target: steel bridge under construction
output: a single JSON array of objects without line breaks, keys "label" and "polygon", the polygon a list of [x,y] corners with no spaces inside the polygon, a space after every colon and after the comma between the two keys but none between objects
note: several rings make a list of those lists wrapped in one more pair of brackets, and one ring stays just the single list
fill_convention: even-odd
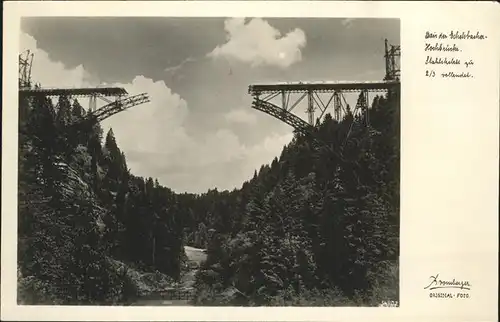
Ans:
[{"label": "steel bridge under construction", "polygon": [[[70,98],[83,97],[89,97],[89,103],[88,112],[84,121],[100,122],[120,112],[135,106],[146,103],[150,101],[149,97],[147,93],[143,93],[131,96],[128,93],[124,88],[118,87],[99,87],[77,88],[44,88],[37,84],[33,84],[31,77],[31,70],[34,55],[29,50],[19,55],[19,98],[47,97],[66,97]],[[97,99],[104,101],[105,105],[97,108]]]},{"label": "steel bridge under construction", "polygon": [[[291,126],[301,133],[307,134],[314,130],[329,108],[333,105],[333,112],[332,117],[339,122],[348,114],[357,115],[363,114],[368,123],[369,117],[369,93],[400,93],[400,59],[401,51],[400,46],[390,45],[386,38],[385,43],[385,76],[383,80],[377,81],[350,81],[282,82],[250,85],[248,91],[253,97],[252,108],[259,110],[272,116]],[[19,96],[28,98],[37,96],[52,97],[89,97],[89,108],[85,119],[95,122],[99,122],[131,107],[149,102],[149,97],[146,93],[130,96],[124,88],[116,87],[72,88],[43,88],[38,85],[33,86],[31,78],[31,68],[33,60],[33,54],[27,51],[19,56]],[[308,122],[291,112],[307,97],[307,106]],[[345,97],[344,93],[359,93],[358,100],[353,110],[349,105]],[[97,98],[102,100],[107,104],[97,109]],[[314,116],[317,110],[321,111],[318,117]],[[282,98],[276,103],[277,96]]]},{"label": "steel bridge under construction", "polygon": [[[333,118],[340,122],[348,114],[357,115],[364,114],[368,123],[369,117],[368,111],[370,102],[369,93],[400,93],[400,46],[390,45],[385,39],[385,64],[386,74],[384,79],[380,81],[333,81],[295,82],[284,82],[250,85],[248,91],[253,97],[252,108],[256,109],[272,116],[295,128],[299,132],[305,134],[310,133],[318,124],[329,108],[333,106]],[[307,106],[308,122],[291,112],[307,97]],[[356,105],[352,111],[346,100],[344,93],[359,93]],[[321,112],[318,118],[314,118],[317,109]]]}]

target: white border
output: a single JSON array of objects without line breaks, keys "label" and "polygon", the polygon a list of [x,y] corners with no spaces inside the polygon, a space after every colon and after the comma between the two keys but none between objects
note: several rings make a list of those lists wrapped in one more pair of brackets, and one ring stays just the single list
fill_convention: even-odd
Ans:
[{"label": "white border", "polygon": [[[23,2],[4,2],[4,39],[2,179],[2,319],[29,320],[89,320],[112,321],[118,320],[241,321],[278,321],[395,320],[456,321],[461,320],[496,321],[497,287],[498,221],[498,93],[500,45],[499,6],[493,2],[366,2],[248,1],[120,2],[116,1],[104,2]],[[255,308],[153,307],[149,308],[91,307],[20,307],[15,304],[16,272],[16,228],[17,110],[16,80],[19,16],[171,16],[268,17],[380,17],[401,19],[402,76],[401,253],[401,308]],[[424,68],[423,35],[426,30],[445,29],[477,29],[489,36],[490,41],[470,50],[471,56],[478,60],[475,80],[450,82],[438,81],[431,82],[421,74]],[[471,280],[474,286],[470,301],[431,301],[421,287],[428,275],[439,272]]]}]

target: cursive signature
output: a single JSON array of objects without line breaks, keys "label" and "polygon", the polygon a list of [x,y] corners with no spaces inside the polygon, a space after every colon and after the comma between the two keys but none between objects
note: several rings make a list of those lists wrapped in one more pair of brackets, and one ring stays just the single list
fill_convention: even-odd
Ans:
[{"label": "cursive signature", "polygon": [[470,290],[471,286],[469,282],[470,281],[460,281],[455,279],[451,280],[442,280],[437,278],[439,278],[439,274],[434,275],[436,276],[430,276],[430,280],[431,280],[430,284],[425,287],[424,289],[434,290],[435,289],[453,289],[451,288],[466,290]]}]

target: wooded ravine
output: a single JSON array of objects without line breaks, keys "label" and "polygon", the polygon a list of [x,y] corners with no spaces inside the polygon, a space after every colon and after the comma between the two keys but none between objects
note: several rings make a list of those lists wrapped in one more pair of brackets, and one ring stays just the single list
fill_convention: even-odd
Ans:
[{"label": "wooded ravine", "polygon": [[105,134],[98,123],[84,122],[86,112],[78,102],[61,97],[56,107],[50,99],[37,96],[32,99],[21,99],[19,105],[18,302],[24,304],[44,304],[131,305],[142,297],[177,284],[188,269],[184,246],[206,249],[206,258],[194,277],[192,305],[242,305],[246,306],[279,305],[335,306],[376,305],[383,301],[399,300],[399,227],[400,135],[399,96],[376,96],[369,110],[369,118],[348,116],[339,123],[328,114],[310,136],[296,133],[293,139],[274,160],[262,166],[238,189],[231,191],[210,190],[202,194],[176,193],[153,178],[144,178],[130,173],[125,155],[118,146],[112,130]]}]

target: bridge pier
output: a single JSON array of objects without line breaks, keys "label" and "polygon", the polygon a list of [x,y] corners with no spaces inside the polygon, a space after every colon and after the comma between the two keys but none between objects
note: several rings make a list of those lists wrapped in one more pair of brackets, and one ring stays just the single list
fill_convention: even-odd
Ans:
[{"label": "bridge pier", "polygon": [[314,114],[315,110],[314,101],[313,92],[310,88],[307,93],[308,97],[308,106],[307,111],[309,124],[313,126],[314,126]]},{"label": "bridge pier", "polygon": [[89,112],[92,113],[97,109],[97,98],[95,94],[91,94],[89,98]]}]

